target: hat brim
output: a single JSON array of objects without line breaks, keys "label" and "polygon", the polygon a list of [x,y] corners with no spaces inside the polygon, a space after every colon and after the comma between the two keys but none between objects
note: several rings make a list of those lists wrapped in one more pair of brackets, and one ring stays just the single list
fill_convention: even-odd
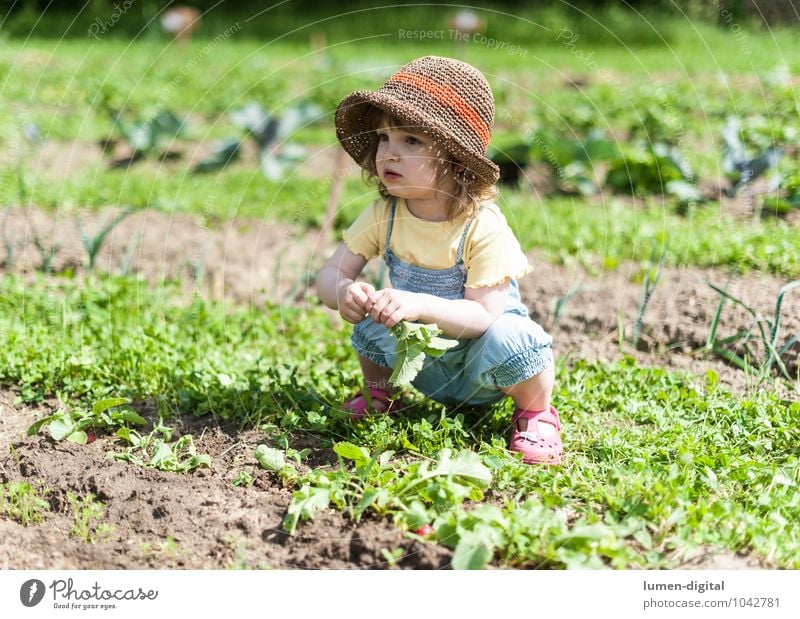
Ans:
[{"label": "hat brim", "polygon": [[386,112],[411,127],[420,127],[456,159],[486,182],[493,185],[499,179],[499,167],[487,157],[478,155],[460,143],[451,133],[437,123],[436,119],[423,114],[407,103],[385,93],[369,91],[356,91],[344,98],[337,107],[335,115],[335,122],[337,137],[345,150],[360,166],[364,167],[366,156],[375,138],[372,127],[366,127],[363,121],[367,107],[371,106]]}]

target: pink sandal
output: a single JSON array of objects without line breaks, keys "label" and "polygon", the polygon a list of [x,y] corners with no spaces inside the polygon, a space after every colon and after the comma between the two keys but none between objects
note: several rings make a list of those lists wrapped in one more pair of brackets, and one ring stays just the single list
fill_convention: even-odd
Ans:
[{"label": "pink sandal", "polygon": [[375,413],[381,414],[396,415],[396,410],[400,405],[400,400],[392,400],[392,394],[384,390],[370,387],[368,390],[371,401],[371,406],[364,394],[363,390],[344,403],[343,407],[345,411],[349,412],[351,419],[360,419]]},{"label": "pink sandal", "polygon": [[[513,428],[509,445],[509,450],[522,453],[524,463],[531,464],[540,463],[554,465],[562,463],[563,447],[560,434],[561,426],[560,420],[557,410],[551,406],[549,410],[537,411],[531,411],[516,409],[512,417]],[[544,437],[539,433],[538,421],[555,425],[556,432],[553,436]],[[519,431],[517,421],[520,419],[528,419],[528,425],[526,431]]]}]

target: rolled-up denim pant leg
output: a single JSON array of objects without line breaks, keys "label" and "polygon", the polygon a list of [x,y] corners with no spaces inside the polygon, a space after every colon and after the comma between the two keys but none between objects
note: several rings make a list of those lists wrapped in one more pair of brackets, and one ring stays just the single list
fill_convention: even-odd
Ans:
[{"label": "rolled-up denim pant leg", "polygon": [[374,322],[371,317],[366,317],[354,327],[351,337],[351,341],[357,353],[384,367],[393,368],[395,364],[395,358],[396,338],[383,324]]},{"label": "rolled-up denim pant leg", "polygon": [[465,386],[497,389],[512,386],[539,374],[553,364],[552,337],[539,325],[529,318],[515,313],[505,313],[496,320],[481,337],[476,339],[467,350],[465,360]]}]

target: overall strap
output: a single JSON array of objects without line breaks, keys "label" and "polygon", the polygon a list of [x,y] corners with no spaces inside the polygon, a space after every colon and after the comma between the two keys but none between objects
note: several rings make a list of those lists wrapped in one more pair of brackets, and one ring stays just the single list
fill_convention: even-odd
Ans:
[{"label": "overall strap", "polygon": [[463,252],[467,235],[472,224],[476,220],[478,213],[483,209],[482,205],[478,210],[475,215],[471,216],[468,220],[466,224],[458,245],[456,259],[456,264],[463,264]]},{"label": "overall strap", "polygon": [[390,240],[392,232],[396,208],[396,198],[392,197],[390,215],[387,231],[385,245],[385,249],[384,253],[388,252],[389,248]]}]

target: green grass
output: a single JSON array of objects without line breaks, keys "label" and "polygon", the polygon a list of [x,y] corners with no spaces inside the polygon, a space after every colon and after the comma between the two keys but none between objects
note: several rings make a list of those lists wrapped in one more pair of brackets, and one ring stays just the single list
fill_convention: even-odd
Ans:
[{"label": "green grass", "polygon": [[[269,181],[257,170],[238,166],[221,174],[214,173],[191,175],[184,166],[149,161],[126,170],[108,170],[104,164],[84,167],[65,179],[49,179],[44,172],[38,176],[32,171],[25,175],[36,180],[26,184],[29,195],[24,205],[32,204],[66,213],[75,208],[89,208],[97,210],[113,204],[129,205],[137,209],[151,209],[168,213],[193,213],[223,222],[236,217],[259,220],[275,220],[293,224],[302,229],[322,224],[325,202],[330,189],[330,178],[323,177],[318,179],[290,177],[280,181]],[[19,204],[18,182],[14,169],[0,173],[0,199],[6,204]],[[368,192],[364,184],[353,180],[349,185],[350,195],[358,191],[363,195]],[[364,204],[370,198],[363,196]]]},{"label": "green grass", "polygon": [[[650,198],[641,207],[632,207],[608,192],[591,199],[539,195],[528,191],[502,189],[498,200],[524,249],[542,248],[553,261],[563,262],[577,259],[595,272],[602,268],[614,269],[624,260],[646,261],[654,244],[666,247],[665,263],[675,266],[718,266],[740,271],[762,271],[789,278],[800,277],[800,228],[779,218],[767,217],[757,220],[738,218],[724,212],[716,202],[694,207],[681,215],[673,201]],[[330,190],[330,178],[291,177],[279,182],[268,181],[258,172],[238,165],[219,174],[188,176],[181,164],[148,162],[124,171],[86,168],[59,182],[42,176],[25,184],[29,203],[57,210],[63,215],[80,206],[99,209],[112,204],[129,205],[137,209],[152,209],[167,213],[196,213],[214,223],[237,217],[262,221],[281,221],[299,231],[323,224],[325,203]],[[335,223],[338,231],[348,226],[376,195],[357,177],[347,179]],[[19,204],[18,180],[14,169],[0,175],[0,202]]]},{"label": "green grass", "polygon": [[[196,300],[188,305],[179,301],[174,287],[153,287],[134,279],[89,278],[81,284],[56,279],[28,281],[9,275],[0,282],[0,335],[6,344],[0,352],[0,383],[17,386],[27,402],[55,393],[69,406],[88,408],[100,398],[115,396],[155,400],[166,424],[175,414],[210,415],[247,427],[262,427],[269,442],[297,456],[290,446],[301,440],[317,451],[346,441],[376,455],[389,450],[385,487],[405,488],[403,496],[416,496],[412,511],[392,516],[404,528],[424,517],[435,523],[439,540],[455,548],[462,565],[477,565],[491,556],[504,565],[651,567],[671,566],[693,547],[707,544],[720,550],[754,552],[781,566],[797,568],[800,554],[800,470],[797,456],[799,404],[781,400],[765,389],[742,399],[719,387],[712,372],[704,382],[664,370],[639,367],[631,359],[613,364],[582,362],[558,366],[555,400],[565,422],[566,465],[558,468],[529,468],[505,450],[509,404],[486,410],[447,411],[437,404],[412,398],[412,407],[399,419],[378,418],[353,426],[338,409],[339,403],[359,385],[359,370],[344,329],[334,328],[320,311],[276,307],[244,308]],[[486,506],[469,506],[462,491],[437,504],[428,485],[409,494],[418,462],[441,459],[442,449],[473,451],[491,474]],[[325,467],[303,478],[287,474],[287,484],[311,492]],[[352,459],[354,451],[337,449]]]},{"label": "green grass", "polygon": [[[212,412],[218,417],[257,423],[259,412],[279,404],[292,409],[291,403],[278,387],[286,380],[301,381],[297,384],[307,391],[326,372],[339,384],[344,377],[334,369],[345,354],[344,342],[331,343],[325,333],[331,328],[325,317],[304,314],[293,308],[233,308],[229,313],[224,306],[213,306],[199,300],[187,305],[178,303],[176,290],[167,285],[152,293],[146,281],[131,279],[90,279],[87,286],[70,290],[75,283],[67,280],[30,285],[15,277],[7,277],[2,281],[4,318],[0,322],[0,332],[6,344],[0,354],[0,381],[22,385],[24,401],[37,401],[46,393],[58,392],[68,403],[73,399],[99,399],[107,395],[136,399],[157,397],[163,415],[188,413],[201,414]],[[301,351],[302,356],[276,362],[288,350]],[[330,363],[319,362],[318,358],[330,358]]]}]

